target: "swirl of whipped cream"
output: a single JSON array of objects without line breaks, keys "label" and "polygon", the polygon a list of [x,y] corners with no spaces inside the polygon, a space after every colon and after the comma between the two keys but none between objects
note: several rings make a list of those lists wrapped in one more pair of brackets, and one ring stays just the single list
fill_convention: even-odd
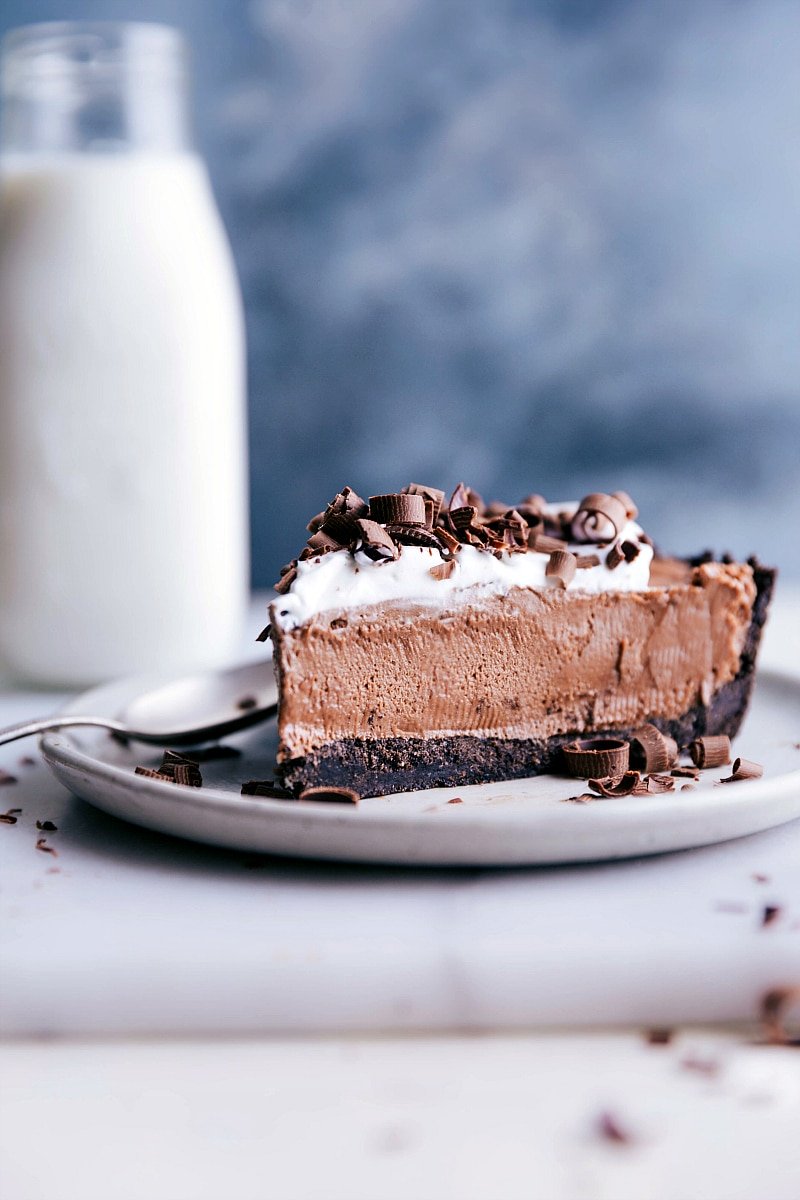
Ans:
[{"label": "swirl of whipped cream", "polygon": [[571,531],[574,541],[580,543],[601,543],[608,542],[616,538],[625,526],[627,519],[626,505],[615,496],[601,493],[593,493],[582,499],[572,519]]}]

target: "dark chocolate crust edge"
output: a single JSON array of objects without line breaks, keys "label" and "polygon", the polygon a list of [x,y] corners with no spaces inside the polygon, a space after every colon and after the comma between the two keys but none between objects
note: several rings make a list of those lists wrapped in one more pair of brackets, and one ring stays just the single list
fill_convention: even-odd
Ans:
[{"label": "dark chocolate crust edge", "polygon": [[[363,796],[375,796],[435,787],[454,787],[500,780],[522,778],[561,768],[561,748],[582,734],[570,732],[543,739],[509,739],[464,735],[430,738],[345,739],[326,744],[305,757],[289,760],[278,767],[284,786],[296,794],[307,787],[324,785],[352,788]],[[757,653],[777,573],[750,558],[756,589],[756,597],[737,676],[714,694],[708,704],[698,703],[674,721],[654,716],[651,722],[685,748],[697,737],[707,734],[736,735],[746,714],[754,682]],[[601,729],[593,732],[627,736],[633,731],[626,729]],[[707,561],[707,556],[691,562]]]}]

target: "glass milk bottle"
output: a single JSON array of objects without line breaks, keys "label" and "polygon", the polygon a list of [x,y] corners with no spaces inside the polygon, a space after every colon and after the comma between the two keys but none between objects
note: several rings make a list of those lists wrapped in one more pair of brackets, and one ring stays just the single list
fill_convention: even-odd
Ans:
[{"label": "glass milk bottle", "polygon": [[74,686],[133,671],[198,669],[235,658],[241,644],[248,584],[244,336],[240,296],[229,249],[202,161],[190,146],[187,124],[187,69],[184,43],[177,31],[152,24],[59,23],[24,27],[9,34],[2,50],[2,151],[0,155],[0,662],[25,681]]}]

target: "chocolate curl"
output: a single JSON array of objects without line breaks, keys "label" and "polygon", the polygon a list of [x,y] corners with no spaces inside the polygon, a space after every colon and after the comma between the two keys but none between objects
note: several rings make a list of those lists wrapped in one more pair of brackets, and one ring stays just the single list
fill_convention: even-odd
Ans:
[{"label": "chocolate curl", "polygon": [[364,518],[356,520],[356,527],[358,540],[356,548],[361,550],[373,561],[397,559],[399,555],[399,551],[392,539],[379,523]]},{"label": "chocolate curl", "polygon": [[343,548],[349,546],[357,535],[356,525],[358,518],[351,513],[343,512],[334,512],[327,515],[320,530],[313,537],[319,537],[323,535],[332,541],[337,548]]},{"label": "chocolate curl", "polygon": [[730,776],[722,778],[720,782],[727,783],[738,781],[757,779],[763,776],[764,770],[763,766],[752,761],[737,757],[733,764],[733,770]]},{"label": "chocolate curl", "polygon": [[441,546],[435,531],[423,525],[387,524],[385,529],[395,542],[405,545],[423,546],[438,550]]},{"label": "chocolate curl", "polygon": [[469,491],[463,481],[457,485],[452,494],[448,506],[448,510],[452,516],[454,510],[470,506]]},{"label": "chocolate curl", "polygon": [[299,801],[308,801],[342,803],[354,805],[358,804],[360,797],[354,790],[342,787],[331,787],[319,786],[304,789],[299,796]]},{"label": "chocolate curl", "polygon": [[326,517],[336,514],[348,515],[358,518],[367,515],[369,506],[362,498],[349,487],[345,487],[329,504],[325,514]]},{"label": "chocolate curl", "polygon": [[314,534],[320,529],[325,519],[326,513],[324,512],[320,512],[311,519],[306,527],[309,533]]},{"label": "chocolate curl", "polygon": [[680,765],[672,768],[671,775],[677,778],[687,778],[695,781],[699,779],[700,772],[699,768]]},{"label": "chocolate curl", "polygon": [[528,549],[538,553],[549,554],[558,551],[566,551],[568,547],[568,543],[564,540],[546,535],[536,531],[531,531],[528,541]]},{"label": "chocolate curl", "polygon": [[626,516],[628,520],[635,520],[638,515],[638,509],[636,505],[629,495],[623,491],[616,491],[611,493],[611,497],[618,500],[624,507],[626,512]]},{"label": "chocolate curl", "polygon": [[282,569],[281,579],[273,585],[274,589],[277,593],[282,595],[289,591],[297,576],[296,563],[291,563]]},{"label": "chocolate curl", "polygon": [[423,495],[407,493],[397,493],[371,496],[369,503],[370,508],[369,515],[371,519],[385,525],[425,525],[425,501]]},{"label": "chocolate curl", "polygon": [[426,515],[426,522],[431,529],[435,524],[444,501],[444,492],[439,489],[414,483],[410,483],[403,491],[408,494],[421,495],[425,501]]},{"label": "chocolate curl", "polygon": [[665,771],[676,761],[678,752],[677,745],[673,739],[665,737],[654,725],[648,723],[631,734],[631,764],[646,773]]},{"label": "chocolate curl", "polygon": [[589,555],[579,555],[575,556],[576,560],[576,568],[579,570],[592,568],[600,565],[601,560],[599,556],[595,554]]},{"label": "chocolate curl", "polygon": [[606,555],[606,565],[609,570],[614,570],[624,561],[625,557],[618,544],[614,544]]},{"label": "chocolate curl", "polygon": [[608,798],[625,796],[633,794],[640,781],[639,771],[628,771],[619,779],[610,778],[606,779],[589,779],[589,786],[595,793]]},{"label": "chocolate curl", "polygon": [[311,535],[307,544],[307,549],[311,552],[310,556],[317,554],[322,554],[340,549],[342,545],[341,541],[330,535],[325,529],[320,529]]},{"label": "chocolate curl", "polygon": [[429,573],[435,580],[445,580],[451,577],[457,566],[453,558],[431,567]]},{"label": "chocolate curl", "polygon": [[576,574],[576,556],[568,551],[557,550],[551,553],[545,572],[546,577],[555,578],[562,588],[566,589]]},{"label": "chocolate curl", "polygon": [[622,739],[604,738],[579,740],[564,746],[563,753],[568,773],[576,777],[591,780],[614,778],[619,780],[629,769],[629,744]]},{"label": "chocolate curl", "polygon": [[671,775],[655,774],[650,774],[643,782],[644,786],[641,793],[658,794],[674,791],[675,787],[675,779]]},{"label": "chocolate curl", "polygon": [[448,530],[439,525],[434,531],[442,548],[441,553],[446,553],[453,554],[459,549],[461,544],[455,536]]},{"label": "chocolate curl", "polygon": [[730,738],[726,735],[719,735],[715,736],[703,736],[692,742],[689,748],[689,752],[695,766],[701,769],[713,768],[730,763],[732,755]]},{"label": "chocolate curl", "polygon": [[577,542],[594,542],[599,543],[611,541],[620,534],[627,521],[626,507],[616,496],[600,493],[587,495],[581,502],[571,521],[572,539]]}]

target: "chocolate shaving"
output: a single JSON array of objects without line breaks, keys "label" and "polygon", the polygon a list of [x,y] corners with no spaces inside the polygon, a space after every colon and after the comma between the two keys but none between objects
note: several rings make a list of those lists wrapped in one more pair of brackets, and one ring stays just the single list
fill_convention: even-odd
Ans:
[{"label": "chocolate shaving", "polygon": [[248,695],[240,699],[237,703],[237,708],[242,711],[248,711],[258,707],[258,702],[256,698]]},{"label": "chocolate shaving", "polygon": [[45,838],[38,838],[35,846],[36,850],[49,854],[53,856],[58,856],[58,852],[52,847],[48,845]]},{"label": "chocolate shaving", "polygon": [[629,743],[620,739],[608,738],[581,739],[564,746],[562,751],[568,773],[576,777],[591,780],[615,778],[619,779],[627,772],[629,763]]},{"label": "chocolate shaving", "polygon": [[135,774],[150,778],[156,778],[165,781],[185,786],[202,787],[202,778],[197,761],[170,749],[164,752],[161,765],[158,769],[140,766],[135,767]]},{"label": "chocolate shaving", "polygon": [[731,741],[727,735],[702,736],[690,743],[689,752],[695,766],[701,769],[714,768],[731,762]]},{"label": "chocolate shaving", "polygon": [[611,497],[619,501],[625,507],[626,516],[628,520],[635,520],[638,515],[638,508],[628,494],[623,491],[616,491],[611,493]]},{"label": "chocolate shaving", "polygon": [[358,804],[360,797],[354,790],[342,787],[332,787],[320,786],[303,789],[299,797],[300,801],[308,801],[342,803],[354,805]]},{"label": "chocolate shaving", "polygon": [[761,922],[762,926],[768,926],[777,920],[782,911],[780,905],[768,904],[763,907]]},{"label": "chocolate shaving", "polygon": [[19,760],[19,767],[32,767],[36,765],[36,760],[32,756],[28,755],[23,755]]},{"label": "chocolate shaving", "polygon": [[463,482],[457,485],[452,494],[448,506],[448,512],[452,515],[453,511],[470,505],[470,491]]},{"label": "chocolate shaving", "polygon": [[454,560],[450,559],[434,566],[430,568],[429,573],[434,579],[441,580],[445,580],[451,577],[456,568],[456,564]]},{"label": "chocolate shaving", "polygon": [[413,493],[393,493],[369,497],[369,518],[385,525],[425,525],[426,518],[424,496]]},{"label": "chocolate shaving", "polygon": [[240,795],[253,796],[292,800],[294,798],[290,792],[271,779],[264,780],[251,780],[241,784]]},{"label": "chocolate shaving", "polygon": [[680,790],[683,792],[688,791],[695,790],[697,784],[693,783],[687,783],[682,785]]},{"label": "chocolate shaving", "polygon": [[680,765],[672,768],[670,772],[672,776],[680,778],[688,778],[696,781],[700,775],[699,768],[685,765]]},{"label": "chocolate shaving", "polygon": [[554,578],[562,588],[566,589],[574,577],[576,570],[576,556],[568,551],[557,550],[551,553],[545,571],[546,577]]},{"label": "chocolate shaving", "polygon": [[273,585],[274,589],[277,593],[282,595],[289,591],[297,576],[296,565],[289,565],[288,569],[284,569],[280,579]]},{"label": "chocolate shaving", "polygon": [[174,767],[173,780],[176,784],[194,787],[202,787],[202,782],[201,773],[196,765],[186,764],[179,764]]},{"label": "chocolate shaving", "polygon": [[647,1031],[645,1035],[648,1044],[660,1046],[667,1045],[672,1042],[674,1035],[674,1031],[666,1027],[655,1027]]},{"label": "chocolate shaving", "polygon": [[621,543],[621,551],[627,563],[633,562],[640,552],[640,546],[636,543],[627,540]]},{"label": "chocolate shaving", "polygon": [[19,781],[17,778],[5,770],[0,767],[0,786],[7,786],[15,784]]},{"label": "chocolate shaving", "polygon": [[444,492],[437,488],[411,483],[404,489],[405,493],[422,496],[425,502],[426,512],[426,524],[432,528],[435,524],[441,510],[444,500]]},{"label": "chocolate shaving", "polygon": [[568,542],[562,539],[553,537],[533,531],[531,537],[529,535],[528,548],[536,553],[551,554],[558,551],[566,551],[568,547]]},{"label": "chocolate shaving", "polygon": [[41,831],[46,832],[54,832],[58,830],[56,824],[49,820],[42,821],[38,820],[36,822],[36,828]]},{"label": "chocolate shaving", "polygon": [[323,528],[313,534],[309,539],[301,558],[307,558],[335,551],[352,541],[353,527],[352,518],[337,517],[331,518],[337,531],[341,531],[344,541]]},{"label": "chocolate shaving", "polygon": [[732,782],[757,779],[763,776],[764,770],[763,766],[754,762],[741,758],[736,758],[733,764],[732,774],[719,780],[722,783],[728,783]]},{"label": "chocolate shaving", "polygon": [[656,774],[651,774],[644,781],[644,791],[650,794],[660,794],[673,791],[675,788],[675,781],[670,775]]},{"label": "chocolate shaving", "polygon": [[645,773],[661,772],[667,769],[677,758],[677,745],[673,739],[667,737],[653,724],[648,723],[635,731],[630,738],[631,748],[630,757],[631,765]]},{"label": "chocolate shaving", "polygon": [[267,624],[263,630],[259,634],[256,639],[257,642],[263,642],[267,641],[270,636],[272,628],[271,624]]},{"label": "chocolate shaving", "polygon": [[588,782],[589,787],[598,794],[605,797],[619,797],[633,794],[640,782],[640,776],[638,771],[627,771],[621,778],[591,779]]},{"label": "chocolate shaving", "polygon": [[462,804],[463,802],[462,797],[452,797],[445,803],[448,805]]},{"label": "chocolate shaving", "polygon": [[321,527],[325,519],[325,512],[323,511],[315,515],[309,522],[306,527],[307,531],[312,534],[316,533]]},{"label": "chocolate shaving", "polygon": [[0,814],[0,823],[11,825],[17,824],[18,815],[23,811],[18,808],[8,809],[6,813]]},{"label": "chocolate shaving", "polygon": [[385,527],[386,531],[394,541],[403,545],[412,545],[428,547],[439,551],[441,544],[437,535],[438,531],[434,531],[423,525],[400,525],[390,524]]},{"label": "chocolate shaving", "polygon": [[356,546],[363,551],[366,556],[374,561],[384,560],[382,561],[394,560],[398,558],[399,552],[390,535],[377,522],[367,519],[359,519],[356,523],[359,541]]},{"label": "chocolate shaving", "polygon": [[601,561],[600,557],[595,554],[591,554],[587,555],[575,555],[576,568],[580,570],[583,569],[589,569],[600,565]]},{"label": "chocolate shaving", "polygon": [[607,553],[605,562],[608,570],[614,570],[626,559],[619,546],[615,543]]},{"label": "chocolate shaving", "polygon": [[459,549],[461,544],[457,538],[453,533],[441,526],[439,526],[435,529],[435,533],[440,543],[443,548],[443,552],[454,553]]},{"label": "chocolate shaving", "polygon": [[616,496],[600,493],[586,495],[581,501],[571,521],[571,536],[575,542],[608,542],[619,536],[627,521],[627,507]]}]

